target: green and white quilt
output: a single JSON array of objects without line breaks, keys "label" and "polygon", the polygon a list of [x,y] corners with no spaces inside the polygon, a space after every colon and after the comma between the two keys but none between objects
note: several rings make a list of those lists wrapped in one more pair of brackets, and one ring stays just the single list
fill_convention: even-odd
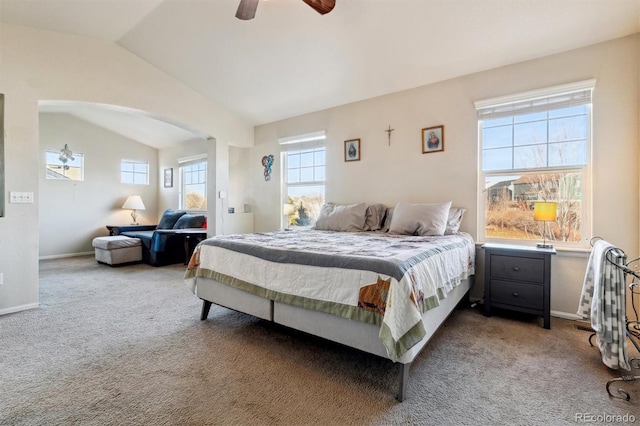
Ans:
[{"label": "green and white quilt", "polygon": [[440,301],[465,278],[474,274],[475,246],[472,237],[465,233],[442,236],[410,236],[373,232],[350,233],[327,231],[305,230],[219,236],[205,240],[195,250],[185,275],[186,284],[195,292],[200,277],[208,278],[266,298],[381,326],[380,337],[387,350],[390,359],[395,361],[426,335],[421,314],[439,305]]}]

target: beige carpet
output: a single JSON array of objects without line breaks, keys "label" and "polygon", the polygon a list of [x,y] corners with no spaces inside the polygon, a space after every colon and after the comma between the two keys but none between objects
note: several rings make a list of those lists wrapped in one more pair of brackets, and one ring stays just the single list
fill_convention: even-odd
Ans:
[{"label": "beige carpet", "polygon": [[141,265],[113,268],[95,263],[91,257],[41,261],[40,308],[0,317],[0,425],[258,425],[281,424],[361,425],[496,424],[542,425],[578,423],[576,415],[613,416],[633,415],[640,423],[640,381],[625,384],[633,399],[629,402],[609,398],[604,383],[617,374],[601,363],[598,350],[588,345],[588,333],[574,329],[573,322],[552,318],[552,330],[543,330],[539,319],[506,314],[485,319],[478,309],[457,309],[411,367],[407,401],[396,402],[397,366],[386,360],[214,306],[206,322],[199,321],[200,301],[182,284],[183,265],[158,268]]}]

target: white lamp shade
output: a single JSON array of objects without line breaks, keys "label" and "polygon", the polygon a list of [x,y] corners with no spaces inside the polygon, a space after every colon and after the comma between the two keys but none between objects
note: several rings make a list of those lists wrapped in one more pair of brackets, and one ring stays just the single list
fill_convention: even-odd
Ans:
[{"label": "white lamp shade", "polygon": [[145,207],[143,202],[140,196],[138,195],[130,195],[125,202],[122,207],[123,209],[144,210],[145,210]]},{"label": "white lamp shade", "polygon": [[283,211],[284,215],[289,216],[293,215],[295,206],[292,204],[287,203],[283,205]]}]

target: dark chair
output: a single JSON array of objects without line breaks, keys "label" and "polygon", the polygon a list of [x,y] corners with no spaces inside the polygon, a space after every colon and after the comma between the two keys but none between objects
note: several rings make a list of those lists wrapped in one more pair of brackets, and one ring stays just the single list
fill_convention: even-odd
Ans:
[{"label": "dark chair", "polygon": [[142,261],[153,266],[161,266],[178,263],[184,263],[188,261],[188,257],[193,250],[196,243],[206,238],[206,216],[190,214],[185,211],[174,211],[168,208],[157,225],[131,225],[114,227],[112,231],[114,235],[122,235],[140,239],[142,244]]}]

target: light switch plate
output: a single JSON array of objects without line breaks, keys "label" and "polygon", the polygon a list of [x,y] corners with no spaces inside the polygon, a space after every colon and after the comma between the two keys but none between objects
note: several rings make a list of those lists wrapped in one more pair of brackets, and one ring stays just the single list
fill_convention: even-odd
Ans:
[{"label": "light switch plate", "polygon": [[9,202],[12,203],[33,203],[34,201],[34,193],[32,192],[21,192],[11,191],[10,193]]}]

